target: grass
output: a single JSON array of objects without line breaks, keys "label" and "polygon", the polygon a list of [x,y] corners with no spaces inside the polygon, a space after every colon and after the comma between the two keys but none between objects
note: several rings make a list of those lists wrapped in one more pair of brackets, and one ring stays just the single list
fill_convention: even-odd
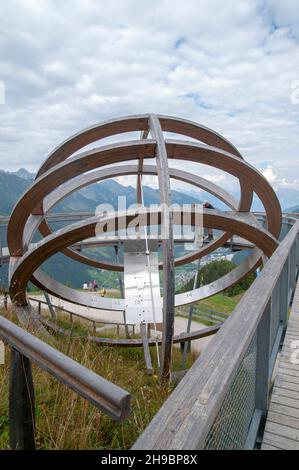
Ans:
[{"label": "grass", "polygon": [[[160,384],[156,376],[148,376],[145,371],[142,348],[122,348],[100,347],[87,341],[85,328],[81,324],[76,326],[75,332],[83,335],[79,338],[56,337],[56,348],[97,373],[128,391],[132,394],[132,412],[129,418],[122,424],[118,424],[95,407],[60,383],[48,373],[33,365],[33,372],[36,401],[36,448],[41,449],[129,449],[143,430],[153,417],[172,391],[173,387]],[[8,387],[10,352],[10,348],[6,346],[6,358],[5,365],[0,365],[0,449],[9,449],[8,398]],[[174,347],[173,356],[173,370],[180,370],[181,355],[180,350]],[[157,370],[157,363],[155,355],[155,348],[151,348],[152,359],[155,370]],[[188,358],[188,368],[196,357],[191,354]]]},{"label": "grass", "polygon": [[224,313],[230,314],[236,306],[240,300],[241,296],[240,294],[234,297],[229,297],[222,294],[217,294],[213,296],[195,303],[196,306],[205,308]]},{"label": "grass", "polygon": [[[237,295],[233,297],[229,297],[224,295],[220,293],[200,301],[194,303],[194,306],[200,307],[222,313],[231,314],[234,309],[242,297],[243,293]],[[189,315],[189,307],[185,305],[185,306],[176,309],[176,315],[185,317]],[[193,321],[198,322],[204,325],[208,326],[212,326],[216,323],[211,322],[206,318],[200,318],[200,319],[193,315]]]}]

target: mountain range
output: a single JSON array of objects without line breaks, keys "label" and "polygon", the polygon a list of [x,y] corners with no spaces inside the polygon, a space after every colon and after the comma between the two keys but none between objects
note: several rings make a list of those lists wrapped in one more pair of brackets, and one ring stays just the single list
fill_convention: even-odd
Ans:
[{"label": "mountain range", "polygon": [[[72,194],[66,198],[53,209],[53,212],[76,211],[84,211],[93,212],[99,203],[109,203],[116,209],[118,196],[126,196],[127,206],[136,203],[136,189],[131,186],[125,186],[112,179],[103,181],[99,184],[95,183]],[[35,174],[23,168],[15,172],[8,172],[0,169],[0,188],[1,192],[0,205],[0,215],[9,215],[18,199],[30,185],[34,180]],[[201,200],[208,199],[215,207],[225,210],[226,206],[213,196],[202,192],[198,193],[196,190],[172,191],[172,199],[174,203],[183,204],[203,202]],[[298,212],[299,208],[299,189],[289,188],[279,188],[276,192],[284,212]],[[160,199],[159,190],[145,185],[143,189],[145,205],[152,204],[159,204]],[[253,210],[261,210],[262,207],[258,199],[254,199],[253,204]],[[238,200],[238,193],[232,193]]]},{"label": "mountain range", "polygon": [[[136,202],[136,187],[120,185],[117,181],[110,179],[99,183],[95,183],[72,194],[54,207],[53,212],[77,211],[94,212],[99,203],[110,204],[116,209],[118,201],[118,196],[125,196],[128,207]],[[1,191],[0,206],[0,215],[9,215],[18,199],[30,185],[34,181],[35,175],[29,172],[26,169],[22,168],[15,172],[7,172],[0,169],[0,187]],[[159,204],[160,200],[159,190],[148,186],[143,186],[143,195],[145,205],[154,204]],[[185,204],[199,203],[201,201],[193,195],[189,195],[178,191],[172,191],[172,203]]]}]

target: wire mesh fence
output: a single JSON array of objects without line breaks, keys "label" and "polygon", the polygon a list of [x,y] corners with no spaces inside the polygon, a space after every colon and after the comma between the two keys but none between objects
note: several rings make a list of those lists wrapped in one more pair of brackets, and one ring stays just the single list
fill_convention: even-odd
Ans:
[{"label": "wire mesh fence", "polygon": [[244,447],[255,405],[255,390],[256,368],[257,346],[257,336],[255,334],[247,351],[237,371],[234,379],[225,398],[215,421],[210,430],[206,440],[205,449],[220,449],[224,450],[229,449],[236,450],[245,448]]}]

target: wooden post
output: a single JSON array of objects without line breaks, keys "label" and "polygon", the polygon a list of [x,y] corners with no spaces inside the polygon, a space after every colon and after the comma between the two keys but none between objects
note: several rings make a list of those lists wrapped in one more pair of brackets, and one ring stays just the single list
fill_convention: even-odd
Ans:
[{"label": "wooden post", "polygon": [[[120,273],[117,273],[120,291],[121,298],[125,299],[124,298],[124,290],[123,281]],[[124,309],[123,313],[123,317],[125,329],[126,337],[129,338],[130,338],[129,331],[129,329],[126,322],[126,312]],[[115,253],[116,257],[116,263],[120,262],[119,261],[119,250],[118,246],[114,246]]]},{"label": "wooden post", "polygon": [[146,370],[148,375],[152,375],[153,373],[153,369],[152,365],[150,352],[147,334],[147,331],[146,324],[142,323],[140,325],[140,331],[143,344],[144,360],[145,358]]},{"label": "wooden post", "polygon": [[162,224],[163,274],[163,325],[162,348],[160,371],[160,378],[162,382],[170,380],[174,326],[175,283],[174,255],[173,234],[173,213],[171,209],[171,193],[170,180],[168,166],[168,156],[161,126],[159,118],[155,115],[150,115],[149,122],[149,128],[152,138],[156,140],[156,156],[157,170],[160,193],[160,200],[163,209],[161,214]]},{"label": "wooden post", "polygon": [[[190,341],[188,342],[184,342],[183,352],[182,361],[182,368],[184,369],[186,364],[187,354],[187,353],[191,351],[191,343]],[[193,290],[199,287],[199,277],[200,263],[201,261],[199,257],[197,265],[197,270],[194,278],[193,289]],[[186,331],[188,334],[191,330],[193,312],[194,308],[194,304],[191,304],[189,310],[189,314],[187,327]]]},{"label": "wooden post", "polygon": [[51,302],[51,300],[47,292],[44,292],[44,296],[46,300],[49,310],[51,317],[53,322],[56,322],[56,313]]},{"label": "wooden post", "polygon": [[9,394],[9,411],[10,433],[10,447],[14,450],[35,450],[35,409],[34,390],[30,360],[14,349],[12,347],[11,354],[10,385]]}]

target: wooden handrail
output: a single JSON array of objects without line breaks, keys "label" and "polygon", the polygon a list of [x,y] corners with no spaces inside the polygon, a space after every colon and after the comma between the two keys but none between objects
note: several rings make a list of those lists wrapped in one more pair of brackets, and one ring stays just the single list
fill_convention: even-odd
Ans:
[{"label": "wooden handrail", "polygon": [[[257,373],[256,400],[257,406],[262,408],[266,406],[269,389],[269,378],[273,364],[270,344],[265,348],[265,342],[269,341],[269,319],[272,315],[271,311],[272,305],[271,299],[279,280],[283,279],[286,289],[294,288],[299,258],[299,251],[297,243],[299,228],[299,221],[297,221],[266,264],[260,275],[255,280],[224,324],[218,333],[201,354],[134,445],[132,449],[204,449],[207,436],[214,422],[241,363],[259,327],[265,335],[263,342],[263,337],[258,337],[258,346]],[[285,318],[287,317],[288,303],[284,299],[283,306]],[[287,278],[280,278],[281,274],[286,274]],[[282,312],[277,308],[278,313],[281,319]],[[266,366],[263,370],[261,362],[265,362]],[[297,248],[295,255],[292,251]]]},{"label": "wooden handrail", "polygon": [[[58,380],[63,383],[117,421],[122,421],[130,414],[130,401],[131,397],[129,393],[70,358],[2,316],[0,316],[0,337],[11,346],[13,352],[12,357],[10,388],[10,408],[19,405],[19,413],[10,410],[14,420],[10,423],[11,429],[11,448],[34,448],[34,435],[29,442],[23,428],[34,430],[34,406],[33,386],[29,361],[32,361],[52,375]],[[28,413],[28,403],[32,404]],[[32,425],[27,425],[29,420]]]}]

